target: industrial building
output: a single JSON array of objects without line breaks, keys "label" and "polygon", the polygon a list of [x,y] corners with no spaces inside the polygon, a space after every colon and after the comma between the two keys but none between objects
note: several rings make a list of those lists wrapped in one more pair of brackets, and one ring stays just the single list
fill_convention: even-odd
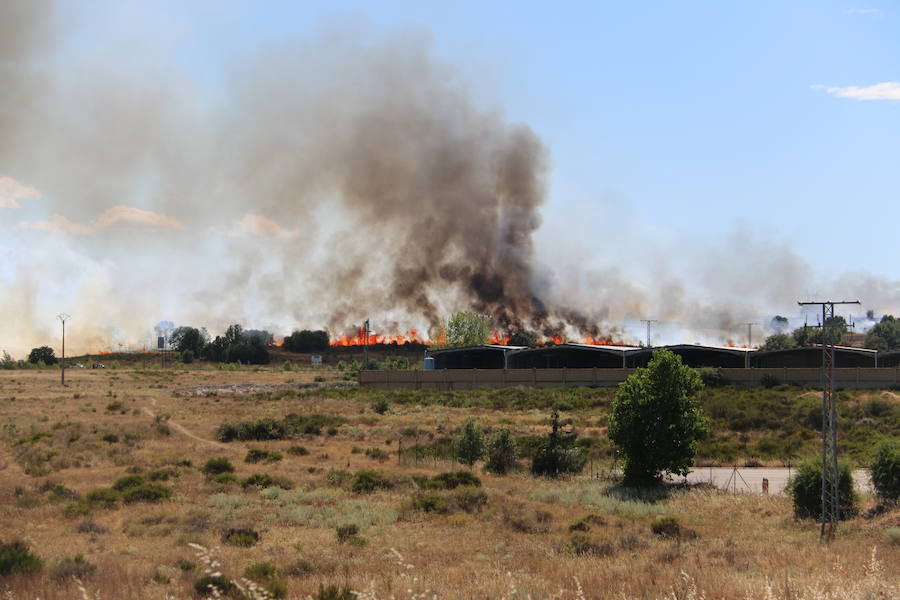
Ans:
[{"label": "industrial building", "polygon": [[877,367],[892,368],[900,367],[900,351],[888,352],[878,353],[877,362]]},{"label": "industrial building", "polygon": [[621,346],[579,344],[567,343],[560,345],[521,349],[510,353],[507,358],[507,368],[515,369],[538,368],[627,368],[627,355],[640,348]]},{"label": "industrial building", "polygon": [[526,349],[525,347],[486,344],[486,345],[438,350],[428,352],[428,358],[433,359],[433,369],[502,369],[507,368],[507,355],[514,351]]},{"label": "industrial building", "polygon": [[[748,357],[753,351],[749,349],[724,346],[710,346],[695,344],[678,344],[664,347],[681,357],[684,364],[696,368],[704,367],[723,368],[743,368],[747,366]],[[652,357],[652,353],[659,348],[642,348],[628,354],[628,367],[646,367]]]},{"label": "industrial building", "polygon": [[[804,347],[780,350],[760,351],[754,352],[751,357],[751,366],[757,368],[821,368],[823,359],[823,351],[821,346]],[[880,358],[876,366],[876,357],[878,353],[874,350],[852,347],[836,346],[834,352],[835,368],[870,367],[882,366]]]}]

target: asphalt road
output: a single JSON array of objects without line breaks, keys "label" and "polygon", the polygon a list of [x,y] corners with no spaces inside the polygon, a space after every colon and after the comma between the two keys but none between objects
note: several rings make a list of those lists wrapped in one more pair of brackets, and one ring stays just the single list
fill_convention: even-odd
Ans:
[{"label": "asphalt road", "polygon": [[[795,473],[795,469],[781,468],[737,468],[736,473],[734,468],[706,467],[696,469],[687,476],[687,480],[692,483],[709,482],[721,489],[733,490],[739,493],[762,493],[763,478],[767,479],[769,483],[768,494],[778,494],[783,492],[791,475]],[[871,485],[868,470],[855,470],[853,474],[857,490],[862,492],[871,491]]]}]

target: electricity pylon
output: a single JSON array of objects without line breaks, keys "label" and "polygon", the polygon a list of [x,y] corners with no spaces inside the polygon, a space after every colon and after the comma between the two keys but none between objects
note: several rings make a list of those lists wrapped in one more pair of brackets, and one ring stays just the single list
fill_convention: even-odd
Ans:
[{"label": "electricity pylon", "polygon": [[834,388],[834,349],[836,338],[839,339],[840,335],[828,335],[834,330],[834,305],[860,304],[860,301],[809,301],[797,303],[802,306],[822,305],[821,338],[823,354],[822,373],[823,400],[822,407],[822,516],[820,538],[825,541],[833,540],[835,527],[840,518],[839,479],[837,440],[837,419],[836,400]]}]

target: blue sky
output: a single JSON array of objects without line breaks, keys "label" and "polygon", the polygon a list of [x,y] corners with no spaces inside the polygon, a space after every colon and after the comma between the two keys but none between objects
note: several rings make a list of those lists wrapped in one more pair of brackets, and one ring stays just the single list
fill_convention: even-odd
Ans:
[{"label": "blue sky", "polygon": [[627,219],[632,230],[654,237],[677,235],[716,237],[744,225],[789,244],[810,263],[826,262],[841,271],[859,268],[900,280],[894,233],[900,207],[900,100],[863,100],[839,97],[823,89],[900,81],[900,3],[855,4],[844,2],[659,2],[631,3],[331,2],[173,3],[115,4],[76,17],[72,51],[104,51],[115,38],[157,40],[188,75],[215,90],[224,65],[234,57],[285,38],[312,35],[323,28],[357,26],[383,34],[411,30],[431,37],[436,55],[461,69],[485,104],[502,109],[510,120],[530,124],[550,148],[553,170],[545,219],[564,228],[570,214],[587,213],[598,221],[587,227],[600,239],[617,235],[615,223]]}]

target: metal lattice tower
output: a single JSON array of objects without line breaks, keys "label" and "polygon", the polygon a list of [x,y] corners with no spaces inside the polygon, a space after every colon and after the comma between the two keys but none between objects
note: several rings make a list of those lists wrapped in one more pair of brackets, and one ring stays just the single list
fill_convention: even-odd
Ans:
[{"label": "metal lattice tower", "polygon": [[835,527],[840,518],[838,454],[837,443],[837,412],[834,379],[834,356],[835,342],[839,335],[829,335],[834,329],[834,305],[853,304],[860,304],[860,301],[811,301],[798,303],[802,306],[822,305],[821,338],[823,354],[822,373],[823,398],[822,405],[822,517],[820,538],[828,542],[833,538]]},{"label": "metal lattice tower", "polygon": [[655,319],[646,319],[640,321],[645,323],[647,328],[647,347],[652,347],[651,342],[651,325],[659,321]]}]

